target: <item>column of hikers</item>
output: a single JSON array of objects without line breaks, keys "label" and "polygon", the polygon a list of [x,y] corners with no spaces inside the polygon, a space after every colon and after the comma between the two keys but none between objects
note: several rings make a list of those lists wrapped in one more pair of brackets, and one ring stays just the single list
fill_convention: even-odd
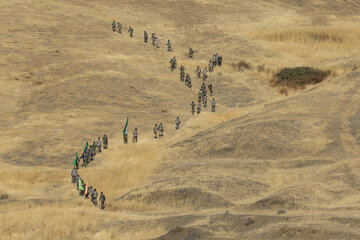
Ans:
[{"label": "column of hikers", "polygon": [[[72,181],[76,186],[76,188],[79,192],[79,196],[80,196],[87,199],[90,197],[91,202],[96,206],[97,206],[97,202],[98,194],[97,190],[91,186],[89,188],[89,184],[78,174],[76,167],[74,167],[71,174],[72,176]],[[100,206],[101,210],[105,208],[105,204],[106,198],[103,192],[101,192],[99,198]]]},{"label": "column of hikers", "polygon": [[[90,161],[94,160],[94,156],[98,153],[101,153],[102,146],[107,150],[108,142],[108,137],[104,134],[103,138],[93,142],[93,144],[89,146],[87,141],[80,159],[77,154],[73,163],[74,166],[71,173],[73,183],[75,184],[80,196],[87,198],[90,196],[91,201],[96,207],[98,194],[97,190],[90,186],[82,178],[78,173],[80,160],[83,159],[83,163],[82,166],[86,167]],[[201,73],[203,74],[202,78],[203,82],[198,94],[197,114],[201,113],[201,106],[207,107],[207,91],[205,83],[207,70],[206,66],[202,72],[201,69],[198,65],[195,71],[197,79],[201,79]],[[181,64],[180,71],[180,79],[187,87],[192,88],[191,78],[189,74],[185,74],[185,67]],[[211,73],[215,66],[221,66],[222,62],[222,56],[216,53],[211,59],[209,63],[209,72]],[[159,125],[155,124],[154,129],[154,138],[160,137],[164,137],[164,127],[161,122]],[[122,34],[122,24],[114,20],[112,23],[112,27],[113,31]],[[160,40],[155,33],[151,33],[152,45],[160,49]],[[128,143],[128,117],[126,123],[123,133],[124,143]],[[177,61],[175,56],[170,60],[170,64],[171,71],[175,70],[177,66]],[[101,209],[105,209],[105,196],[102,191],[98,199],[101,203]],[[136,127],[133,132],[133,142],[138,142],[138,131]],[[179,131],[181,122],[178,116],[175,121],[175,129]],[[189,46],[188,58],[193,58],[195,51]],[[135,30],[129,25],[128,32],[130,37],[132,38]],[[215,99],[213,98],[211,102],[211,111],[215,113]],[[166,45],[167,45],[167,49],[170,53],[172,50],[172,45],[169,39]],[[144,31],[144,42],[148,43],[148,35],[146,31]],[[193,101],[191,104],[191,111],[193,115],[195,111],[195,104]],[[212,97],[213,91],[212,84],[207,86]]]},{"label": "column of hikers", "polygon": [[[91,202],[97,207],[97,202],[98,194],[97,190],[84,181],[82,177],[80,176],[78,172],[80,160],[83,159],[83,163],[84,164],[80,165],[86,167],[90,161],[94,160],[94,156],[98,153],[102,153],[102,147],[107,150],[108,144],[108,138],[105,133],[101,141],[100,136],[96,142],[95,140],[91,146],[86,142],[83,152],[79,159],[77,152],[75,155],[75,159],[73,162],[73,168],[71,174],[72,181],[76,186],[76,188],[79,192],[79,196],[83,197],[87,199],[90,197]],[[99,198],[100,203],[100,208],[103,209],[105,208],[105,202],[106,198],[103,192],[101,192]]]},{"label": "column of hikers", "polygon": [[102,145],[104,149],[107,149],[108,143],[108,138],[106,134],[104,134],[101,141],[100,136],[97,141],[93,141],[93,144],[91,145],[88,144],[88,142],[86,142],[83,152],[80,158],[78,156],[76,152],[75,157],[75,159],[73,163],[74,164],[77,170],[79,167],[80,161],[82,158],[83,162],[81,166],[82,166],[86,167],[89,163],[89,162],[94,160],[94,156],[98,153],[101,153],[102,149]]},{"label": "column of hikers", "polygon": [[[197,65],[195,72],[197,79],[201,79],[204,80],[198,93],[198,101],[196,105],[193,100],[191,103],[191,110],[193,116],[195,112],[195,106],[197,114],[201,114],[201,109],[202,107],[206,108],[208,99],[207,97],[208,89],[211,97],[213,94],[213,85],[209,83],[206,87],[205,82],[208,77],[207,72],[212,73],[215,67],[222,65],[222,56],[217,53],[212,56],[209,62],[208,66],[209,70],[205,66],[203,70]],[[192,83],[190,75],[191,74],[185,73],[185,68],[182,64],[180,67],[180,81],[185,83],[188,88],[192,88]],[[163,137],[164,135],[164,127],[162,123],[158,124],[160,125],[155,124],[154,129],[154,138]],[[113,20],[112,24],[112,28],[113,32],[117,32],[122,34],[122,24]],[[160,48],[160,40],[155,33],[151,33],[152,45],[156,47],[156,48]],[[172,72],[177,68],[177,60],[175,56],[169,60],[170,68]],[[127,130],[128,118],[126,124],[123,134],[124,143],[128,143],[128,134]],[[132,142],[137,142],[139,133],[136,127],[133,132],[133,137]],[[187,55],[188,58],[193,59],[195,51],[190,46]],[[211,98],[211,112],[215,112],[216,105],[215,98]],[[178,116],[175,121],[176,130],[179,130],[181,121]],[[168,40],[166,46],[167,44],[167,51],[172,52],[173,48],[170,40]],[[129,36],[132,38],[134,33],[133,27],[129,26],[128,29]],[[148,33],[144,30],[144,43],[148,43]]]}]

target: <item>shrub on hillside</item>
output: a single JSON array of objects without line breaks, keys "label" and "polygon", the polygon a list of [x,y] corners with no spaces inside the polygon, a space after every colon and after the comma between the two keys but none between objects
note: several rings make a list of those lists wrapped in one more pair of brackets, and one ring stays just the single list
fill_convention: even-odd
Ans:
[{"label": "shrub on hillside", "polygon": [[330,73],[330,71],[324,71],[308,67],[297,67],[293,68],[285,68],[276,74],[275,75],[271,82],[273,87],[278,87],[283,89],[284,87],[296,90],[299,89],[304,89],[307,85],[321,83]]},{"label": "shrub on hillside", "polygon": [[239,61],[237,64],[235,63],[232,64],[232,66],[235,70],[240,71],[249,70],[251,69],[251,65],[248,63],[244,61]]}]

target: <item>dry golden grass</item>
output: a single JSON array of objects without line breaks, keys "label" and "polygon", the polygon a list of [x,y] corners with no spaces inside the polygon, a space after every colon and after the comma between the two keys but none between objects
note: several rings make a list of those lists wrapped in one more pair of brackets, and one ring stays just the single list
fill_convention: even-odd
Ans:
[{"label": "dry golden grass", "polygon": [[[357,26],[359,6],[348,0],[339,11],[340,3],[303,1],[303,6],[296,6],[288,1],[168,1],[135,1],[31,0],[27,2],[16,0],[1,2],[0,31],[0,110],[0,239],[149,239],[161,236],[179,227],[178,238],[187,239],[187,233],[200,234],[202,239],[221,238],[238,239],[360,239],[359,154],[359,80],[348,75],[356,65],[360,67],[360,31]],[[95,140],[105,132],[109,135],[110,146],[85,168],[78,170],[84,180],[107,196],[106,209],[102,211],[88,200],[80,198],[70,178],[71,165],[75,151],[80,153],[85,141]],[[300,91],[282,89],[288,96],[281,95],[269,86],[269,80],[283,67],[307,66],[333,71],[328,80]],[[194,72],[197,65],[204,67],[215,52],[222,54],[224,60],[222,68],[216,68],[207,81],[213,84],[217,108],[216,113],[211,113],[209,107],[199,115],[191,116],[190,107],[202,82],[196,79]],[[170,73],[168,60],[174,55],[192,77],[193,89],[185,88],[176,72]],[[140,131],[139,143],[122,144],[122,130],[126,116],[130,117],[130,133],[136,126]],[[162,42],[159,50],[143,43],[143,30],[157,33]],[[165,138],[154,140],[152,132],[154,124],[161,122],[165,125]],[[113,18],[124,24],[123,35],[110,31]],[[239,73],[232,66],[242,60],[253,67]],[[183,189],[185,193],[171,200],[161,192]],[[168,53],[164,47],[167,38],[173,42],[174,52]],[[189,45],[196,51],[194,59],[185,58]],[[141,196],[133,200],[115,200],[125,194]],[[131,40],[126,33],[129,24],[136,30]],[[181,130],[175,132],[176,115],[182,120]],[[250,215],[255,222],[247,227],[245,222]],[[278,209],[286,209],[286,214],[278,215]],[[221,204],[226,201],[234,204],[227,207]]]},{"label": "dry golden grass", "polygon": [[355,46],[359,45],[358,39],[359,33],[356,27],[351,28],[351,24],[350,26],[341,27],[313,28],[298,29],[278,31],[271,32],[257,33],[255,34],[255,38],[257,38],[276,43],[283,42],[305,45],[315,48],[340,49],[348,49],[353,50]]}]

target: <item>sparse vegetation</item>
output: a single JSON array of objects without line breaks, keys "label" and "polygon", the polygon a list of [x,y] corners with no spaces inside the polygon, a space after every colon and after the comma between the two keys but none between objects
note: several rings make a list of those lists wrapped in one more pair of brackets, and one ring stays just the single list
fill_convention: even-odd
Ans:
[{"label": "sparse vegetation", "polygon": [[236,71],[240,71],[249,70],[252,68],[250,63],[245,62],[245,61],[242,60],[240,61],[236,64],[237,63],[233,63],[232,66]]},{"label": "sparse vegetation", "polygon": [[244,225],[247,226],[251,225],[251,224],[255,223],[255,221],[252,217],[248,217],[246,220]]},{"label": "sparse vegetation", "polygon": [[[196,239],[359,239],[357,210],[360,206],[358,184],[360,167],[358,163],[359,117],[357,110],[358,78],[345,78],[354,65],[359,66],[360,32],[357,22],[360,6],[353,1],[355,15],[349,16],[320,7],[331,0],[315,1],[319,11],[314,14],[305,11],[314,1],[299,1],[299,6],[293,9],[289,0],[273,1],[169,1],[86,1],[82,0],[60,1],[14,1],[0,1],[2,11],[0,75],[1,112],[0,184],[0,240],[34,239],[38,240],[91,239],[95,240]],[[105,211],[93,206],[89,200],[78,197],[70,176],[74,152],[81,151],[84,141],[102,136],[106,132],[109,136],[109,149],[100,154],[90,166],[79,170],[81,177],[106,195]],[[312,91],[289,98],[279,97],[268,83],[283,68],[289,66],[310,66],[321,69],[331,69],[331,79]],[[194,77],[195,66],[205,67],[209,56],[217,52],[223,56],[224,64],[209,75],[206,85],[212,84],[219,111],[210,114],[208,105],[198,116],[191,116],[190,107],[202,82]],[[185,88],[176,73],[165,70],[169,59],[175,56],[193,78],[193,90]],[[125,117],[130,117],[130,131],[139,127],[139,143],[123,144],[122,134]],[[161,51],[155,51],[151,44],[143,43],[142,30],[156,33],[161,39]],[[153,139],[153,124],[162,122],[165,127],[165,139]],[[112,33],[110,24],[113,19],[124,24],[124,34]],[[284,95],[293,90],[280,80],[281,86],[274,85]],[[174,41],[174,53],[166,53],[166,39]],[[178,114],[185,126],[176,132],[174,121]],[[135,32],[133,40],[125,33],[128,25],[133,25]],[[188,59],[186,53],[190,45],[196,51],[194,59]],[[124,196],[137,196],[131,200],[115,200]],[[280,215],[278,209],[286,209],[287,213]]]},{"label": "sparse vegetation", "polygon": [[262,65],[258,65],[257,68],[258,73],[264,72],[265,70],[265,65],[264,64]]},{"label": "sparse vegetation", "polygon": [[309,67],[297,67],[293,68],[285,68],[278,72],[271,81],[271,85],[274,87],[279,87],[279,92],[283,94],[287,94],[287,89],[294,89],[292,90],[304,89],[307,85],[321,83],[330,73],[330,71],[323,71],[318,69],[314,69]]},{"label": "sparse vegetation", "polygon": [[290,30],[268,33],[262,34],[262,38],[268,41],[277,42],[293,42],[305,44],[312,43],[330,42],[338,44],[342,44],[344,41],[344,35],[345,37],[344,31],[336,31],[332,29],[328,29],[324,30],[320,29],[293,29],[295,30]]}]

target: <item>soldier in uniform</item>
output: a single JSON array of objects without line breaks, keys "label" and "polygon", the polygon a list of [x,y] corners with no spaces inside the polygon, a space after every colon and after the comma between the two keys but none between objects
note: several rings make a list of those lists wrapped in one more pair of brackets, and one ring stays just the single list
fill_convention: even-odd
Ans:
[{"label": "soldier in uniform", "polygon": [[200,80],[201,76],[201,69],[198,65],[195,72],[197,76],[197,78],[199,78]]},{"label": "soldier in uniform", "polygon": [[171,71],[173,71],[173,66],[174,66],[173,62],[173,58],[171,58],[169,62],[171,67]]},{"label": "soldier in uniform", "polygon": [[201,102],[199,101],[197,105],[197,114],[200,114],[201,110]]},{"label": "soldier in uniform", "polygon": [[89,158],[90,161],[95,160],[93,158],[96,154],[96,149],[97,145],[96,144],[94,140],[93,145],[90,145],[90,152],[89,150],[90,156],[90,160]]},{"label": "soldier in uniform", "polygon": [[89,147],[85,150],[83,158],[83,162],[82,166],[86,167],[89,160],[88,161],[89,155]]},{"label": "soldier in uniform", "polygon": [[220,67],[222,64],[222,57],[220,54],[218,57],[218,66]]},{"label": "soldier in uniform", "polygon": [[85,160],[85,166],[84,164],[85,168],[89,163],[90,162],[92,149],[91,146],[87,149],[87,152]]},{"label": "soldier in uniform", "polygon": [[203,83],[201,87],[202,93],[203,96],[207,95],[207,91],[205,83]]},{"label": "soldier in uniform", "polygon": [[209,86],[208,84],[208,88],[210,92],[210,96],[214,95],[213,94],[213,90],[212,85],[211,83]]},{"label": "soldier in uniform", "polygon": [[209,62],[209,72],[212,72],[213,70],[213,64],[211,60]]},{"label": "soldier in uniform", "polygon": [[184,81],[185,73],[185,69],[183,65],[181,65],[180,68],[180,80],[183,81]]},{"label": "soldier in uniform", "polygon": [[188,78],[187,85],[189,88],[192,88],[192,83],[191,78],[188,74]]},{"label": "soldier in uniform", "polygon": [[77,155],[76,153],[75,166],[77,170],[79,168],[79,164],[80,160],[78,156]]},{"label": "soldier in uniform", "polygon": [[114,19],[112,23],[112,28],[115,33],[116,31],[116,23]]},{"label": "soldier in uniform", "polygon": [[147,43],[148,39],[148,35],[146,31],[144,31],[144,42]]},{"label": "soldier in uniform", "polygon": [[159,128],[159,137],[163,137],[164,135],[163,136],[164,128],[162,123],[160,123]]},{"label": "soldier in uniform", "polygon": [[190,89],[191,87],[191,78],[188,73],[187,75],[186,73],[185,83]]},{"label": "soldier in uniform", "polygon": [[135,130],[133,132],[133,141],[131,142],[137,142],[138,138],[138,132],[136,127]]},{"label": "soldier in uniform", "polygon": [[103,145],[104,145],[104,149],[107,149],[108,143],[108,138],[106,134],[105,133],[102,139]]},{"label": "soldier in uniform", "polygon": [[118,33],[122,34],[122,24],[118,22]]},{"label": "soldier in uniform", "polygon": [[211,102],[212,110],[212,112],[215,112],[215,108],[216,102],[215,104],[215,99],[213,98]]},{"label": "soldier in uniform", "polygon": [[176,123],[176,130],[179,130],[179,127],[181,122],[178,116],[177,117],[175,121]]},{"label": "soldier in uniform", "polygon": [[191,109],[192,115],[194,115],[195,109],[195,103],[194,104],[193,100],[191,104],[192,110]]},{"label": "soldier in uniform", "polygon": [[90,196],[90,200],[93,193],[93,189],[91,185],[90,188],[88,190],[88,196],[86,196],[87,199],[89,195]]},{"label": "soldier in uniform", "polygon": [[214,54],[212,58],[213,67],[215,67],[217,64],[216,59],[216,55]]},{"label": "soldier in uniform", "polygon": [[177,65],[177,61],[175,57],[175,55],[173,59],[174,65],[174,69],[176,69]]},{"label": "soldier in uniform", "polygon": [[130,25],[128,31],[130,34],[131,39],[133,37],[133,33],[134,31],[132,27]]},{"label": "soldier in uniform", "polygon": [[198,93],[198,101],[201,101],[203,94],[202,89],[200,89]]},{"label": "soldier in uniform", "polygon": [[99,198],[99,199],[101,203],[101,209],[104,209],[105,208],[104,204],[106,199],[104,194],[103,193],[102,191]]},{"label": "soldier in uniform", "polygon": [[203,71],[203,81],[205,81],[207,77],[206,72],[207,74],[207,71],[206,66]]},{"label": "soldier in uniform", "polygon": [[97,144],[97,152],[101,152],[102,143],[100,137],[98,137]]},{"label": "soldier in uniform", "polygon": [[175,68],[176,70],[176,59],[174,55],[174,59],[173,57],[169,62],[171,65],[171,70],[172,72]]},{"label": "soldier in uniform", "polygon": [[190,46],[189,48],[189,52],[188,56],[189,58],[193,58],[193,53],[194,53],[192,48]]},{"label": "soldier in uniform", "polygon": [[151,35],[152,41],[152,45],[155,46],[155,33],[152,33],[152,37]]},{"label": "soldier in uniform", "polygon": [[71,174],[72,178],[72,183],[75,183],[76,182],[77,170],[75,166],[72,170]]},{"label": "soldier in uniform", "polygon": [[206,107],[207,107],[207,97],[205,94],[203,97],[203,106]]},{"label": "soldier in uniform", "polygon": [[167,47],[168,45],[168,50],[169,52],[172,51],[172,46],[170,40],[168,40]]},{"label": "soldier in uniform", "polygon": [[96,206],[97,204],[97,200],[98,194],[95,188],[92,193],[91,198],[92,203]]},{"label": "soldier in uniform", "polygon": [[78,190],[78,180],[80,176],[79,175],[78,173],[75,178],[75,183]]},{"label": "soldier in uniform", "polygon": [[129,143],[128,142],[128,138],[127,133],[123,133],[123,139],[125,144]]},{"label": "soldier in uniform", "polygon": [[156,47],[159,48],[160,48],[160,41],[158,37],[155,37],[156,43]]},{"label": "soldier in uniform", "polygon": [[206,90],[206,86],[204,82],[203,82],[201,86],[201,90],[204,92]]},{"label": "soldier in uniform", "polygon": [[155,124],[154,129],[154,136],[155,134],[154,138],[157,138],[158,127],[157,124]]}]

